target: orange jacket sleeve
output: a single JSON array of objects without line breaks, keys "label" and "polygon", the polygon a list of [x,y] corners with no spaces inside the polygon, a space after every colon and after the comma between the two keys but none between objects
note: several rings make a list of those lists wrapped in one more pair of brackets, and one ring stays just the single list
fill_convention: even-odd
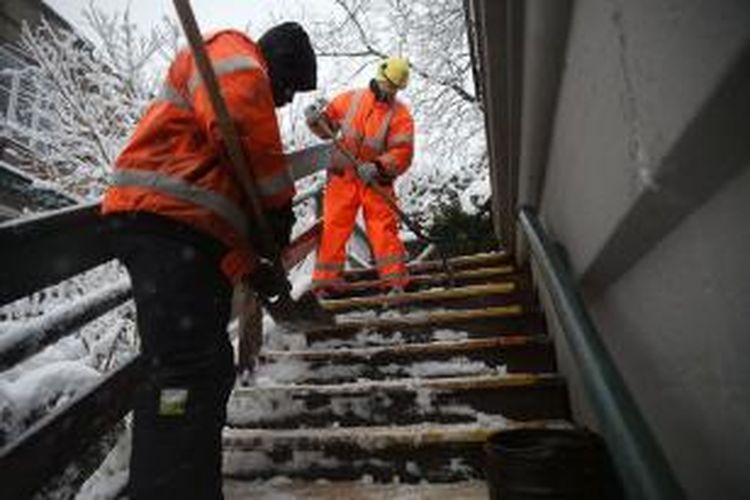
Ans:
[{"label": "orange jacket sleeve", "polygon": [[326,107],[324,113],[336,130],[339,128],[343,120],[350,105],[353,91],[347,91],[336,96]]},{"label": "orange jacket sleeve", "polygon": [[412,161],[414,150],[414,122],[410,112],[403,104],[398,104],[391,123],[386,140],[386,150],[375,160],[381,165],[384,172],[387,176],[394,178],[404,173],[409,167]]},{"label": "orange jacket sleeve", "polygon": [[[259,60],[259,56],[240,35],[229,32],[209,40],[207,48],[224,99],[241,141],[248,167],[254,179],[263,205],[269,208],[281,207],[288,203],[295,194],[294,184],[283,156],[283,151],[270,83]],[[198,84],[192,93],[192,103],[198,120],[207,135],[219,145],[223,142],[217,120],[204,85]]]}]

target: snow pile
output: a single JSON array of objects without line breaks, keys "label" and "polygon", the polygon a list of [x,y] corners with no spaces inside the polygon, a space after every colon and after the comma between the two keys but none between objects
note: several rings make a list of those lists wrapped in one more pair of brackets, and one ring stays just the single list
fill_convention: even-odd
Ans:
[{"label": "snow pile", "polygon": [[[132,303],[125,303],[0,374],[0,441],[5,442],[12,440],[42,416],[61,407],[73,397],[92,386],[104,374],[119,366],[134,353],[136,342],[135,338],[134,309]],[[28,334],[37,335],[48,329],[53,321],[63,320],[75,314],[94,302],[105,300],[111,295],[121,293],[128,285],[126,273],[117,262],[112,261],[60,283],[0,307],[0,346],[4,349],[14,345]]]},{"label": "snow pile", "polygon": [[131,448],[131,426],[127,425],[125,430],[118,439],[117,443],[107,456],[95,473],[84,483],[74,500],[106,500],[115,498],[126,486],[129,475],[128,467]]},{"label": "snow pile", "polygon": [[472,361],[465,357],[457,357],[446,361],[428,361],[420,362],[404,365],[390,364],[379,369],[385,373],[403,376],[404,373],[413,378],[422,378],[487,374],[502,374],[506,373],[505,366],[493,367],[482,361]]},{"label": "snow pile", "polygon": [[304,400],[294,398],[292,394],[282,391],[268,390],[254,392],[253,398],[232,396],[227,404],[227,420],[229,426],[242,426],[255,425],[259,422],[270,419],[290,419],[307,412]]},{"label": "snow pile", "polygon": [[63,306],[67,306],[73,301],[123,279],[128,279],[126,271],[118,262],[113,260],[71,278],[60,283],[35,292],[28,296],[7,304],[0,305],[0,335],[1,337],[13,321],[23,321],[46,314],[51,310]]},{"label": "snow pile", "polygon": [[448,329],[438,329],[433,332],[432,337],[434,340],[441,341],[452,341],[465,340],[469,338],[469,334],[464,331],[459,331]]},{"label": "snow pile", "polygon": [[0,442],[5,443],[15,437],[36,419],[61,407],[79,392],[92,386],[100,378],[100,373],[90,367],[76,361],[62,361],[51,365],[43,366],[38,369],[21,373],[17,378],[10,380],[0,380]]}]

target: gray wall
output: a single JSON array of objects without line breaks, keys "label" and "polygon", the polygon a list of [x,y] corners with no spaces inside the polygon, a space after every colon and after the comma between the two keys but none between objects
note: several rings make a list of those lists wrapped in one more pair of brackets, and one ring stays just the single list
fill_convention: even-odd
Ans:
[{"label": "gray wall", "polygon": [[[32,25],[37,24],[43,15],[46,18],[52,23],[57,26],[66,28],[70,28],[69,24],[65,21],[54,11],[41,0],[3,0],[0,3],[0,45],[18,41],[23,20]],[[82,2],[82,6],[87,4]]]},{"label": "gray wall", "polygon": [[[750,328],[750,79],[750,1],[585,0],[573,4],[566,60],[552,134],[540,210],[547,229],[566,247],[595,322],[624,377],[691,499],[750,498]],[[577,395],[573,400],[584,420],[589,416]]]}]

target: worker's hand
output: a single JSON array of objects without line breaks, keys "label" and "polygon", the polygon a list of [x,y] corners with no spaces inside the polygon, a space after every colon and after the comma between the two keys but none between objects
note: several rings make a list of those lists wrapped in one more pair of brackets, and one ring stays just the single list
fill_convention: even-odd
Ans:
[{"label": "worker's hand", "polygon": [[379,172],[378,168],[375,163],[369,162],[365,162],[357,165],[357,172],[360,179],[368,186],[374,184],[378,180],[379,176]]},{"label": "worker's hand", "polygon": [[275,298],[283,294],[288,294],[290,290],[290,284],[283,269],[266,259],[260,259],[257,267],[248,280],[250,286],[258,293],[261,298],[266,300]]},{"label": "worker's hand", "polygon": [[272,230],[277,246],[282,249],[290,244],[292,229],[296,220],[292,205],[291,199],[287,204],[281,207],[273,209],[266,209],[266,215]]},{"label": "worker's hand", "polygon": [[324,111],[328,104],[326,100],[322,98],[318,98],[314,103],[309,105],[305,108],[304,113],[308,125],[313,125],[318,123],[324,115]]}]

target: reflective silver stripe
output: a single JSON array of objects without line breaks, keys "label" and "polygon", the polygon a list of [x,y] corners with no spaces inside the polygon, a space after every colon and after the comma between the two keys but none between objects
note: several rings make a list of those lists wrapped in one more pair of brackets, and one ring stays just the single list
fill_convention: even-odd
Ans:
[{"label": "reflective silver stripe", "polygon": [[379,153],[383,151],[385,147],[385,139],[393,117],[394,112],[392,106],[384,117],[377,134],[373,137],[366,139],[363,144],[369,147]]},{"label": "reflective silver stripe", "polygon": [[344,280],[341,278],[328,278],[324,279],[318,278],[313,278],[311,281],[315,288],[333,287],[338,286],[344,284]]},{"label": "reflective silver stripe", "polygon": [[385,273],[381,275],[381,279],[389,279],[394,278],[407,277],[409,273],[397,271],[393,272]]},{"label": "reflective silver stripe", "polygon": [[388,139],[387,144],[389,148],[392,147],[409,144],[413,143],[413,134],[409,133],[399,133],[394,135]]},{"label": "reflective silver stripe", "polygon": [[[352,124],[356,115],[363,97],[366,91],[367,90],[361,89],[357,91],[356,90],[353,96],[344,118],[341,124],[341,129],[343,137],[350,136],[356,133],[353,129]],[[361,140],[361,135],[355,139],[358,144]]]},{"label": "reflective silver stripe", "polygon": [[390,265],[396,264],[405,263],[406,259],[404,254],[397,254],[395,255],[391,255],[376,259],[375,261],[377,267],[384,267]]},{"label": "reflective silver stripe", "polygon": [[256,180],[257,187],[258,191],[261,196],[274,196],[293,186],[294,182],[289,171],[285,169],[273,175],[260,178]]},{"label": "reflective silver stripe", "polygon": [[179,178],[159,172],[134,169],[117,168],[114,173],[112,181],[114,186],[125,187],[132,186],[153,189],[183,200],[190,202],[214,212],[228,222],[242,237],[247,237],[247,219],[243,211],[236,204],[224,197],[212,191],[195,186]]},{"label": "reflective silver stripe", "polygon": [[[252,69],[262,69],[262,66],[254,59],[246,55],[238,55],[216,61],[212,63],[215,74],[217,78],[229,73]],[[196,90],[202,83],[202,79],[196,67],[186,86],[191,96]]]},{"label": "reflective silver stripe", "polygon": [[395,177],[399,175],[396,158],[392,154],[388,153],[384,153],[378,157],[378,159],[383,167],[386,173]]},{"label": "reflective silver stripe", "polygon": [[188,101],[171,85],[165,81],[162,85],[158,94],[156,97],[155,102],[167,102],[176,106],[182,109],[190,110],[192,107]]},{"label": "reflective silver stripe", "polygon": [[336,271],[343,270],[344,266],[344,263],[319,262],[318,262],[315,265],[315,269],[323,271]]}]

